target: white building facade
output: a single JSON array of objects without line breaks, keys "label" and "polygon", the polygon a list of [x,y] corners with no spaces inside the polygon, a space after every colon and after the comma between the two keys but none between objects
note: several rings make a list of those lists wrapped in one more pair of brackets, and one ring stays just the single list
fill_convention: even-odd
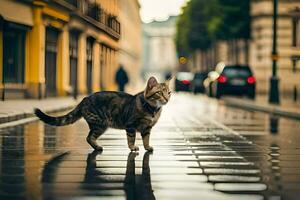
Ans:
[{"label": "white building facade", "polygon": [[167,20],[163,21],[154,21],[149,23],[145,23],[142,25],[143,39],[143,47],[142,68],[142,72],[145,79],[153,75],[162,81],[167,73],[172,72],[177,66],[177,58],[175,42],[174,37],[175,39],[176,27],[176,16],[170,16]]}]

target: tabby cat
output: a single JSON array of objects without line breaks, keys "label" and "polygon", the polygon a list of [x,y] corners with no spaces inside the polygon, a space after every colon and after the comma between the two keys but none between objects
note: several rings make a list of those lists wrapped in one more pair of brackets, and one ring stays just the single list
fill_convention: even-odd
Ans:
[{"label": "tabby cat", "polygon": [[171,93],[169,87],[169,80],[164,83],[158,83],[154,77],[150,77],[145,90],[135,95],[134,96],[123,92],[118,92],[108,91],[98,92],[86,97],[79,103],[75,109],[65,115],[56,117],[50,116],[44,113],[39,109],[35,109],[36,116],[46,123],[55,126],[61,126],[73,123],[83,117],[87,122],[90,129],[89,133],[86,139],[89,144],[96,150],[102,150],[103,148],[96,143],[97,138],[103,134],[108,127],[126,130],[128,146],[131,151],[137,151],[140,149],[135,144],[136,131],[141,133],[144,148],[149,151],[153,151],[153,149],[149,144],[149,139],[151,130],[158,120],[162,110],[162,106],[166,104],[169,101]]}]

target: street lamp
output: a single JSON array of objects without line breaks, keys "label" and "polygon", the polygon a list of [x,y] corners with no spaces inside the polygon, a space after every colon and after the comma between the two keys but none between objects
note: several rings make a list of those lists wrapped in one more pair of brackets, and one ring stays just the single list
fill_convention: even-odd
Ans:
[{"label": "street lamp", "polygon": [[278,88],[279,83],[279,79],[277,76],[277,62],[278,58],[277,47],[277,24],[278,6],[278,0],[273,0],[273,39],[272,58],[272,76],[270,79],[270,85],[269,98],[269,102],[275,104],[279,104],[280,100],[279,99],[279,86]]}]

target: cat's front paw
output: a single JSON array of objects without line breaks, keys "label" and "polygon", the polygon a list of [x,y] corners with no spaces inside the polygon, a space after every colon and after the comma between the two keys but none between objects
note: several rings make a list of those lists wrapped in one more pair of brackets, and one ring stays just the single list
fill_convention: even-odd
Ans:
[{"label": "cat's front paw", "polygon": [[150,152],[152,152],[154,150],[152,146],[147,146],[149,147],[145,147],[145,151],[146,150]]},{"label": "cat's front paw", "polygon": [[139,147],[134,145],[134,146],[129,147],[131,151],[139,151]]}]

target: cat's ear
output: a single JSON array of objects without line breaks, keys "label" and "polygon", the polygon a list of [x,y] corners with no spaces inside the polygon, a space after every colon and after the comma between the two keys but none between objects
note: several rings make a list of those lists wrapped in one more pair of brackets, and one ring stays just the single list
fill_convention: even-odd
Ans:
[{"label": "cat's ear", "polygon": [[147,90],[150,90],[158,84],[158,82],[155,78],[155,76],[154,78],[153,76],[149,78],[147,82]]}]

